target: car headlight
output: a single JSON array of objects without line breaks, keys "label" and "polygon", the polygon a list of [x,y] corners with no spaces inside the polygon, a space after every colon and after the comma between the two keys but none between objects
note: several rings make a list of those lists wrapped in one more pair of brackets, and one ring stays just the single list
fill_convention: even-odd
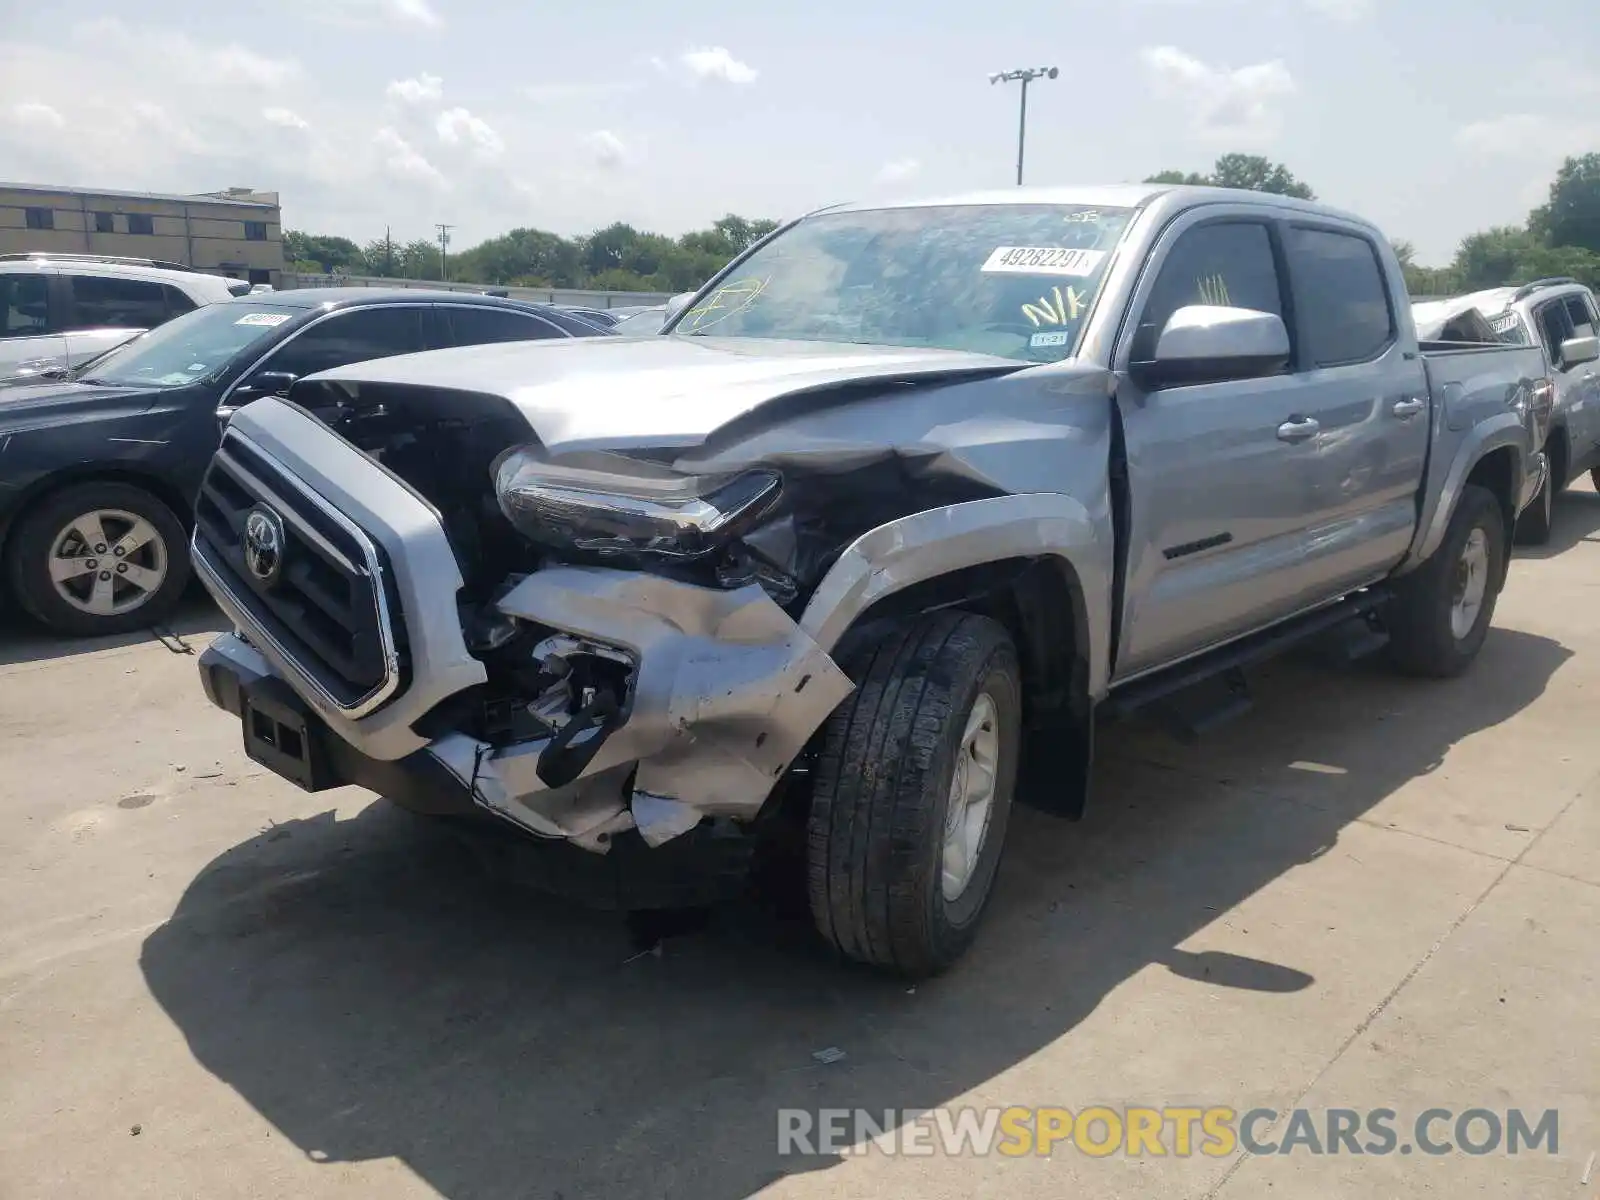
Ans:
[{"label": "car headlight", "polygon": [[546,460],[537,446],[509,452],[496,469],[496,495],[502,512],[517,530],[537,544],[603,554],[646,555],[689,561],[713,555],[771,510],[782,490],[781,476],[770,470],[752,470],[732,476],[704,477],[679,475],[638,461],[610,455],[585,455],[559,465]]}]

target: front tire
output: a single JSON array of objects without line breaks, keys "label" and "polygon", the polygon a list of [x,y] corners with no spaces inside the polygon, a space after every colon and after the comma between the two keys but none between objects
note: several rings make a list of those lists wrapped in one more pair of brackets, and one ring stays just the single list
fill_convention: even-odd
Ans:
[{"label": "front tire", "polygon": [[1505,569],[1506,546],[1505,523],[1501,505],[1491,492],[1474,484],[1465,487],[1441,544],[1427,562],[1399,581],[1396,595],[1385,616],[1390,636],[1390,659],[1407,674],[1444,679],[1461,674],[1477,656],[1491,623]]},{"label": "front tire", "polygon": [[858,688],[827,721],[816,770],[807,841],[809,897],[813,918],[823,937],[852,959],[911,977],[934,975],[953,964],[971,944],[993,888],[1012,801],[1021,731],[1021,696],[1016,653],[1006,629],[988,618],[946,610],[897,624],[846,664]]},{"label": "front tire", "polygon": [[166,504],[143,488],[119,482],[89,482],[65,488],[40,502],[19,521],[10,544],[7,567],[12,590],[22,608],[50,629],[72,636],[110,635],[148,627],[166,617],[179,601],[191,573],[183,524]]}]

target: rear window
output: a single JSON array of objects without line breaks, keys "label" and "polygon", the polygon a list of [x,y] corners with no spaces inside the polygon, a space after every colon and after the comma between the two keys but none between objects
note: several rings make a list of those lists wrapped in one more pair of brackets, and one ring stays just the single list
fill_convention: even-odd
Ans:
[{"label": "rear window", "polygon": [[19,337],[41,334],[47,331],[48,324],[46,276],[40,274],[0,274],[0,338]]},{"label": "rear window", "polygon": [[1377,249],[1364,237],[1322,229],[1290,227],[1285,245],[1292,281],[1304,359],[1309,366],[1325,367],[1364,362],[1377,357],[1395,340],[1395,326]]}]

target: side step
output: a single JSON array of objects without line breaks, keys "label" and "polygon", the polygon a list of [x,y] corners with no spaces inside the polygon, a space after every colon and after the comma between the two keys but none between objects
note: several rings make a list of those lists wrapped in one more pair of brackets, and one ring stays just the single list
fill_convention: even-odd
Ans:
[{"label": "side step", "polygon": [[1185,738],[1193,737],[1249,710],[1251,704],[1244,668],[1281,654],[1311,638],[1328,637],[1328,655],[1346,663],[1382,647],[1388,636],[1373,625],[1373,614],[1391,597],[1387,590],[1374,588],[1215,649],[1160,672],[1139,678],[1113,691],[1097,711],[1103,719],[1115,720],[1160,703],[1168,722]]}]

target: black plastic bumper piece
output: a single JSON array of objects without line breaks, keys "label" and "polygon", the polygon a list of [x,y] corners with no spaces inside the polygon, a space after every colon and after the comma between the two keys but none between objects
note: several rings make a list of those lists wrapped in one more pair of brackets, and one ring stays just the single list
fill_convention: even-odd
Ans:
[{"label": "black plastic bumper piece", "polygon": [[474,802],[469,790],[424,749],[396,762],[370,758],[336,735],[282,682],[207,648],[197,664],[205,691],[213,704],[241,719],[246,752],[253,760],[310,792],[355,784],[419,814],[450,819],[442,826],[467,840],[493,875],[605,910],[669,909],[713,904],[734,897],[746,887],[758,841],[753,831],[725,819],[709,820],[658,847],[648,846],[634,829],[614,836],[606,854],[596,854],[563,840],[536,838],[489,814]]}]

